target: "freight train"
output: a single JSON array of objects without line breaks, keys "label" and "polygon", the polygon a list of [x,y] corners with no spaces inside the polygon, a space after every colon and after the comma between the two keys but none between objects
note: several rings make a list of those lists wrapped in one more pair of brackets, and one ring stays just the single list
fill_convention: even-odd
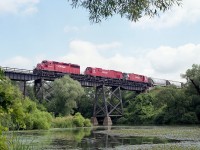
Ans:
[{"label": "freight train", "polygon": [[[133,73],[124,73],[120,71],[110,70],[103,69],[101,68],[87,67],[84,72],[84,75],[92,76],[97,77],[101,77],[115,79],[119,79],[137,82],[143,83],[148,85],[149,86],[164,86],[173,85],[179,88],[183,87],[182,86],[182,83],[180,82],[162,79],[155,78],[144,76],[146,75],[141,75]],[[76,64],[67,63],[52,61],[44,60],[40,63],[38,63],[36,67],[33,71],[34,74],[37,74],[45,76],[57,76],[61,74],[80,74],[80,66]]]}]

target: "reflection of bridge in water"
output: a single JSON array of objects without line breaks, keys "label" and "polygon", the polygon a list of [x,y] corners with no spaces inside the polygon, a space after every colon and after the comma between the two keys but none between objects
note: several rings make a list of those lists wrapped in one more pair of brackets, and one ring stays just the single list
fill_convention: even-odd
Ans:
[{"label": "reflection of bridge in water", "polygon": [[[91,134],[89,138],[85,137],[81,143],[79,143],[79,147],[85,147],[96,150],[100,149],[109,148],[113,148],[117,146],[134,145],[153,144],[171,143],[175,142],[179,142],[179,141],[171,139],[157,137],[151,136],[153,137],[132,136],[117,136],[105,133],[110,131],[112,127],[110,126],[106,126],[105,125],[104,130],[96,128],[96,130],[94,129]],[[120,128],[117,128],[117,130],[120,130]]]},{"label": "reflection of bridge in water", "polygon": [[148,89],[148,87],[146,83],[131,81],[120,79],[115,79],[100,77],[96,77],[80,74],[66,74],[62,73],[56,76],[49,76],[34,74],[32,70],[28,70],[20,69],[15,68],[1,67],[7,77],[14,81],[19,81],[23,83],[23,93],[25,96],[26,90],[26,85],[28,81],[34,81],[34,90],[35,94],[38,99],[44,99],[48,100],[48,98],[52,90],[52,86],[48,83],[55,80],[55,79],[63,77],[64,75],[68,75],[73,79],[77,81],[84,87],[94,87],[95,89],[95,96],[94,105],[93,116],[91,120],[94,125],[98,125],[98,121],[97,118],[102,117],[104,117],[103,125],[112,125],[112,122],[111,117],[116,116],[122,116],[123,114],[123,108],[122,101],[121,90],[125,90],[134,91],[139,92],[137,93],[143,92]]}]

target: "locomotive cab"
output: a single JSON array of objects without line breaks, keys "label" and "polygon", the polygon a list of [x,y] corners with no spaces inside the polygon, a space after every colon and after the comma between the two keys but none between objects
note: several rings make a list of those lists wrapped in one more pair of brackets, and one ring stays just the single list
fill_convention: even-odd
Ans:
[{"label": "locomotive cab", "polygon": [[84,74],[89,75],[93,74],[92,73],[92,68],[91,67],[87,67],[84,72]]}]

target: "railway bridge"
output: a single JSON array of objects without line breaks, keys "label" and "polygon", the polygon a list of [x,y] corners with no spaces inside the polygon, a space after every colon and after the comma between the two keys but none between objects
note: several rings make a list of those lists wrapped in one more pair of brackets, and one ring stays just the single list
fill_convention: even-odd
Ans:
[{"label": "railway bridge", "polygon": [[138,93],[146,91],[148,87],[146,84],[138,82],[124,80],[122,79],[114,79],[101,77],[97,77],[80,74],[60,74],[56,76],[48,76],[35,74],[34,75],[33,70],[29,70],[14,68],[4,67],[0,67],[4,72],[5,76],[9,78],[14,81],[18,81],[23,82],[23,93],[25,97],[26,87],[26,85],[28,81],[34,81],[34,90],[35,94],[38,99],[48,99],[48,95],[49,95],[52,87],[50,86],[49,82],[54,81],[55,79],[63,77],[64,75],[68,75],[73,79],[77,81],[84,87],[94,87],[95,89],[95,96],[93,108],[93,116],[91,119],[91,123],[92,121],[93,125],[98,125],[98,119],[99,117],[104,118],[103,125],[112,125],[112,122],[111,117],[116,116],[122,116],[123,114],[123,106],[122,101],[121,90],[125,90],[134,91],[138,92]]}]

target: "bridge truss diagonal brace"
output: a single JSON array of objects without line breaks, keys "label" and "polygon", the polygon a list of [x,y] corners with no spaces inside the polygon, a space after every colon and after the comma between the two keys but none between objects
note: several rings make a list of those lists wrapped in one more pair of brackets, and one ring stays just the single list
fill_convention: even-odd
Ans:
[{"label": "bridge truss diagonal brace", "polygon": [[41,102],[42,100],[49,101],[49,97],[51,96],[52,89],[53,91],[52,84],[51,85],[52,81],[46,81],[43,79],[37,79],[39,80],[35,80],[34,83],[34,91],[37,98],[37,100],[38,98]]},{"label": "bridge truss diagonal brace", "polygon": [[96,87],[95,95],[94,108],[93,113],[93,117],[104,117],[117,116],[121,116],[123,115],[123,111],[122,98],[121,93],[120,86],[116,87],[110,87],[103,85]]}]

